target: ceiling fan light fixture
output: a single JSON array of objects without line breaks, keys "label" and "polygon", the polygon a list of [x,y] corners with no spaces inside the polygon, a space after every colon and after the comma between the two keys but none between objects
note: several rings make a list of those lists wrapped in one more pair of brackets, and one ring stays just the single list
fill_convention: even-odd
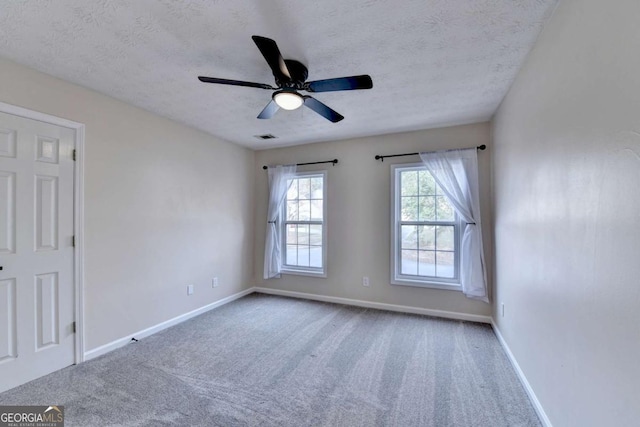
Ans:
[{"label": "ceiling fan light fixture", "polygon": [[304,99],[301,95],[294,91],[287,91],[283,90],[274,92],[273,99],[280,108],[287,110],[294,110],[300,107],[304,103]]}]

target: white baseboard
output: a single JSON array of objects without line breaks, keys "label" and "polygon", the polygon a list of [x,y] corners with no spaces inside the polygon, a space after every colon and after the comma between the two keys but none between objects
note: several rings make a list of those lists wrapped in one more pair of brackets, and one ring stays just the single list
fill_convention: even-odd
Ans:
[{"label": "white baseboard", "polygon": [[125,345],[131,341],[131,338],[141,339],[149,336],[211,310],[236,300],[254,292],[254,288],[249,288],[197,309],[168,320],[156,325],[140,331],[131,334],[91,350],[84,352],[84,362],[98,357]]},{"label": "white baseboard", "polygon": [[495,334],[508,357],[517,374],[517,375],[523,386],[540,419],[541,423],[546,427],[553,427],[543,408],[540,402],[535,394],[524,373],[521,369],[515,357],[508,346],[496,324],[492,321],[491,323]]},{"label": "white baseboard", "polygon": [[426,315],[437,317],[460,320],[491,324],[491,317],[485,316],[456,312],[437,310],[415,307],[398,305],[345,298],[320,295],[260,287],[254,287],[254,291],[260,293],[298,298],[354,306],[406,313]]}]

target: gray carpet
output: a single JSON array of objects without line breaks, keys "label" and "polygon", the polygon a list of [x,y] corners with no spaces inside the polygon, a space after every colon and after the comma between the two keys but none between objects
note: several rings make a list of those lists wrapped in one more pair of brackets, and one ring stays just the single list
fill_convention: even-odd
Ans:
[{"label": "gray carpet", "polygon": [[536,414],[490,327],[486,325],[263,295],[253,294],[94,360],[68,368],[1,394],[0,405],[15,404],[65,405],[66,426],[455,426],[540,426]]}]

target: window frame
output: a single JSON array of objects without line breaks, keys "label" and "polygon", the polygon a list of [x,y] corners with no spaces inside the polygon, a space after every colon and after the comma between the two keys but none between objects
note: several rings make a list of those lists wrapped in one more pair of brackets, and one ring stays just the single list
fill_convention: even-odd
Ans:
[{"label": "window frame", "polygon": [[[460,283],[460,262],[461,240],[463,224],[454,208],[454,221],[401,221],[401,203],[400,174],[404,171],[428,171],[422,163],[409,163],[407,164],[391,164],[391,218],[390,241],[391,245],[390,268],[391,275],[390,280],[392,285],[398,285],[459,291],[463,290]],[[418,276],[402,274],[400,270],[401,266],[401,248],[402,236],[401,225],[445,225],[454,227],[454,278],[442,278],[433,276]]]},{"label": "window frame", "polygon": [[[281,210],[281,215],[282,221],[280,221],[282,238],[281,242],[282,252],[282,263],[281,274],[308,276],[326,278],[327,276],[327,170],[320,170],[314,171],[296,172],[293,179],[297,179],[307,177],[316,177],[321,176],[323,184],[323,192],[322,196],[323,204],[323,217],[322,221],[287,221],[287,203],[286,194]],[[287,224],[297,224],[322,225],[322,267],[307,267],[290,265],[286,264],[287,244]]]}]

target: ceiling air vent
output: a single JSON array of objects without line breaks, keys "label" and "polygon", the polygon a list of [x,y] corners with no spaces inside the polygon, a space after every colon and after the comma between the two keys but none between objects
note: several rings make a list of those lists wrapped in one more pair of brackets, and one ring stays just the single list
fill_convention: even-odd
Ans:
[{"label": "ceiling air vent", "polygon": [[277,137],[271,134],[264,134],[262,135],[255,135],[254,137],[262,140],[266,140],[273,139],[277,138]]}]

